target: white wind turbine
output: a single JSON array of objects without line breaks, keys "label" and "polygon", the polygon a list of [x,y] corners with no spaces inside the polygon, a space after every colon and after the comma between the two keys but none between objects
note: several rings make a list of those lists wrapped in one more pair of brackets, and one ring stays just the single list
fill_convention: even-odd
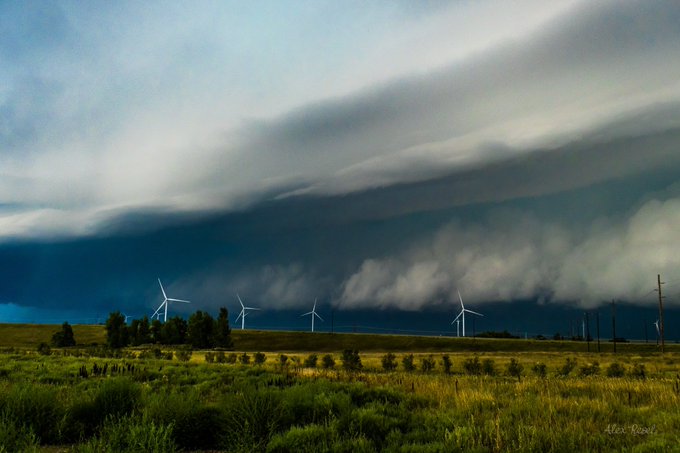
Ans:
[{"label": "white wind turbine", "polygon": [[[457,337],[460,337],[460,320],[458,319],[457,318],[454,322],[456,323],[457,327]],[[453,324],[453,322],[451,323]]]},{"label": "white wind turbine", "polygon": [[476,315],[480,316],[484,316],[482,314],[465,308],[463,302],[462,298],[459,291],[458,290],[458,294],[461,305],[461,311],[451,324],[458,321],[462,316],[462,336],[464,337],[466,336],[465,331],[465,313],[467,312]]},{"label": "white wind turbine", "polygon": [[235,321],[237,323],[240,317],[241,321],[242,321],[241,330],[244,330],[244,326],[245,316],[247,315],[247,311],[250,310],[260,310],[259,308],[249,307],[244,306],[244,305],[240,297],[237,292],[237,297],[242,307],[242,309]]},{"label": "white wind turbine", "polygon": [[660,336],[660,332],[659,321],[658,318],[653,324],[655,325],[657,334],[657,344],[658,344]]},{"label": "white wind turbine", "polygon": [[164,299],[163,303],[160,305],[151,317],[152,318],[157,315],[159,320],[161,315],[161,310],[164,310],[164,322],[167,322],[168,303],[171,302],[190,303],[190,301],[171,298],[168,298],[165,292],[162,284],[159,278],[158,280]]},{"label": "white wind turbine", "polygon": [[309,315],[311,316],[311,331],[314,332],[314,318],[317,317],[323,322],[324,320],[315,312],[316,302],[317,304],[317,299],[315,299],[314,303],[313,310],[302,315],[300,316],[303,317]]}]

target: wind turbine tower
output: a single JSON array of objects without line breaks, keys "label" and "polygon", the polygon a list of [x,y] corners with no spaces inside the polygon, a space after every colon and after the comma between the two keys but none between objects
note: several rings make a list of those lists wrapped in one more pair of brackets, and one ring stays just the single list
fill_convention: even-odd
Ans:
[{"label": "wind turbine tower", "polygon": [[237,318],[235,322],[238,322],[239,318],[241,319],[241,330],[244,330],[245,326],[245,318],[248,312],[248,310],[260,310],[259,308],[249,307],[244,306],[244,305],[237,292],[237,297],[242,307],[242,309]]},{"label": "wind turbine tower", "polygon": [[300,316],[303,317],[309,315],[311,316],[311,331],[314,332],[314,318],[317,317],[323,322],[325,321],[315,312],[316,302],[317,304],[317,299],[315,298],[313,309],[313,310],[302,315]]},{"label": "wind turbine tower", "polygon": [[460,292],[458,290],[458,294],[461,306],[461,311],[451,324],[458,321],[460,317],[461,319],[462,317],[462,336],[464,337],[466,336],[465,331],[465,312],[480,316],[484,316],[482,314],[465,308],[464,305]]},{"label": "wind turbine tower", "polygon": [[154,316],[158,316],[158,319],[160,319],[162,309],[163,310],[164,322],[168,321],[167,320],[168,304],[169,302],[190,303],[190,301],[171,298],[169,299],[159,278],[158,280],[164,299],[163,303],[160,305],[151,317],[152,320]]}]

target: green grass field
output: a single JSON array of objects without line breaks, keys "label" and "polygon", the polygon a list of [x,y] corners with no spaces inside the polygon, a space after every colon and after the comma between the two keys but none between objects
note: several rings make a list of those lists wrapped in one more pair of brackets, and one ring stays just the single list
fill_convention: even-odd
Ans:
[{"label": "green grass field", "polygon": [[[528,452],[680,452],[680,352],[671,344],[663,356],[651,345],[620,344],[617,352],[583,352],[586,345],[578,342],[462,339],[349,334],[338,335],[283,332],[234,332],[235,351],[190,351],[185,348],[146,346],[113,351],[100,347],[53,348],[48,356],[37,353],[37,344],[47,340],[60,326],[0,325],[0,452],[249,452]],[[104,343],[103,326],[73,326],[78,344]],[[351,371],[344,368],[343,349],[358,349],[362,367]],[[255,364],[256,351],[263,351]]]},{"label": "green grass field", "polygon": [[[540,340],[434,337],[395,335],[310,333],[306,332],[232,330],[232,336],[236,350],[254,352],[258,351],[267,352],[304,352],[308,351],[327,352],[335,352],[347,349],[356,349],[367,352],[376,351],[448,352],[465,351],[488,352],[511,352],[516,351],[539,352],[586,352],[588,347],[587,342]],[[34,348],[42,342],[49,343],[53,333],[60,329],[60,325],[18,324],[0,324],[0,347]],[[107,336],[103,325],[73,325],[74,335],[78,345],[105,344]],[[659,350],[654,343],[616,343],[617,351],[622,353],[627,352],[653,353]],[[614,346],[611,342],[601,340],[600,347],[601,352],[613,352]],[[666,344],[667,351],[680,351],[680,344]],[[590,342],[589,348],[592,352],[597,351],[597,342]]]}]

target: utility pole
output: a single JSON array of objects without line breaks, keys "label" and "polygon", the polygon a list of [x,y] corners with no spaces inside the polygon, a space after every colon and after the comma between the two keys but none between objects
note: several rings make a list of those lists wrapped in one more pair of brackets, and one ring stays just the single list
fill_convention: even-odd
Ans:
[{"label": "utility pole", "polygon": [[648,343],[648,334],[647,325],[647,321],[645,318],[643,321],[644,325],[645,343]]},{"label": "utility pole", "polygon": [[613,339],[614,353],[616,353],[616,316],[615,305],[615,301],[612,301],[612,335]]},{"label": "utility pole", "polygon": [[661,345],[661,352],[664,353],[664,329],[663,306],[663,298],[662,294],[661,285],[665,283],[661,281],[660,273],[657,276],[658,289],[659,301],[659,321],[660,325],[659,325]]},{"label": "utility pole", "polygon": [[597,323],[597,346],[598,354],[600,351],[600,324],[599,309],[596,313]]},{"label": "utility pole", "polygon": [[586,337],[587,347],[587,351],[590,352],[590,339],[589,320],[589,316],[587,312],[585,314],[584,312],[586,324]]},{"label": "utility pole", "polygon": [[331,313],[331,334],[335,333],[334,332],[334,310],[332,310]]}]

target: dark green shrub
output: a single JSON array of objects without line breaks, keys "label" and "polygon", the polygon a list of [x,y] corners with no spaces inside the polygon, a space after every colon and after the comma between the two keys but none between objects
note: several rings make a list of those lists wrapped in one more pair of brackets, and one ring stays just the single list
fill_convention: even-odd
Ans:
[{"label": "dark green shrub", "polygon": [[161,426],[172,426],[172,438],[178,446],[187,450],[211,450],[219,448],[220,434],[223,429],[224,421],[224,413],[220,409],[197,402],[198,398],[193,394],[188,395],[174,393],[167,395],[158,395],[154,396],[145,410],[145,414],[148,419]]},{"label": "dark green shrub", "polygon": [[510,362],[507,365],[507,374],[510,376],[517,377],[519,382],[520,379],[521,381],[521,375],[523,370],[523,366],[514,358],[511,358]]},{"label": "dark green shrub", "polygon": [[250,356],[245,352],[243,352],[239,357],[239,362],[244,365],[248,365],[250,362]]},{"label": "dark green shrub", "polygon": [[591,364],[589,364],[581,366],[580,371],[580,375],[585,377],[586,376],[590,376],[599,374],[600,367],[598,362],[594,362]]},{"label": "dark green shrub", "polygon": [[37,385],[13,386],[5,396],[2,410],[3,416],[20,423],[27,430],[33,433],[41,444],[50,444],[59,443],[60,437],[61,424],[65,418],[65,410],[63,406],[57,399],[55,391],[50,388]]},{"label": "dark green shrub", "polygon": [[41,355],[49,356],[52,352],[50,347],[47,343],[43,342],[41,342],[37,348],[37,352]]},{"label": "dark green shrub", "polygon": [[414,370],[415,370],[414,359],[414,358],[413,354],[407,354],[402,357],[402,365],[405,371],[410,372]]},{"label": "dark green shrub", "polygon": [[494,360],[489,358],[487,358],[482,361],[482,370],[483,374],[487,375],[492,376],[496,375],[496,369]]},{"label": "dark green shrub", "polygon": [[78,447],[77,452],[82,453],[173,453],[178,450],[172,438],[172,425],[160,425],[143,417],[126,416],[118,419],[108,418],[103,428],[100,436]]},{"label": "dark green shrub", "polygon": [[435,366],[435,362],[433,357],[431,356],[427,356],[429,357],[423,357],[421,361],[421,370],[425,373],[429,372],[433,370]]},{"label": "dark green shrub", "polygon": [[204,357],[207,364],[208,363],[214,363],[215,361],[215,353],[211,352],[206,352]]},{"label": "dark green shrub", "polygon": [[342,365],[344,370],[352,372],[359,371],[362,367],[361,359],[359,355],[359,351],[357,350],[345,349],[341,357]]},{"label": "dark green shrub", "polygon": [[625,367],[621,364],[617,362],[613,362],[615,363],[610,364],[608,368],[607,367],[606,375],[609,377],[623,377],[625,374]]},{"label": "dark green shrub", "polygon": [[472,375],[480,375],[482,371],[482,366],[479,358],[476,356],[472,358],[465,359],[463,363],[463,368],[467,374]]},{"label": "dark green shrub", "polygon": [[284,354],[280,354],[279,357],[279,364],[282,369],[286,367],[288,362],[289,358],[288,356]]},{"label": "dark green shrub", "polygon": [[446,355],[442,355],[442,367],[446,375],[451,373],[452,366],[452,362],[449,356],[445,354]]},{"label": "dark green shrub", "polygon": [[192,353],[191,349],[186,348],[182,348],[175,351],[175,355],[180,362],[187,362],[191,359]]},{"label": "dark green shrub", "polygon": [[258,390],[230,396],[224,401],[225,415],[225,428],[221,443],[221,447],[230,451],[263,451],[271,438],[281,427],[285,415],[279,394],[269,390]]},{"label": "dark green shrub", "polygon": [[389,352],[383,356],[381,360],[382,367],[386,372],[392,371],[397,368],[396,356],[393,353]]},{"label": "dark green shrub", "polygon": [[231,364],[235,364],[237,361],[238,357],[236,353],[231,353],[227,355],[225,359],[225,362]]},{"label": "dark green shrub", "polygon": [[573,358],[567,358],[564,364],[560,369],[559,371],[559,375],[566,377],[567,376],[573,371],[577,364],[577,360]]},{"label": "dark green shrub", "polygon": [[641,379],[645,379],[646,377],[646,370],[645,365],[640,363],[635,363],[637,364],[634,364],[630,371],[630,376],[636,378]]},{"label": "dark green shrub", "polygon": [[260,352],[256,352],[253,357],[255,365],[260,365],[264,364],[266,360],[266,356],[265,354]]},{"label": "dark green shrub", "polygon": [[317,354],[310,354],[305,358],[304,362],[304,366],[307,368],[317,368],[318,356]]},{"label": "dark green shrub", "polygon": [[533,365],[532,370],[533,372],[537,377],[544,378],[547,376],[547,367],[545,363],[538,362]]},{"label": "dark green shrub", "polygon": [[335,361],[332,355],[331,354],[327,354],[322,357],[322,368],[327,369],[331,369],[335,367]]},{"label": "dark green shrub", "polygon": [[215,354],[215,362],[218,363],[226,363],[227,359],[225,353],[222,351],[217,351]]},{"label": "dark green shrub", "polygon": [[130,414],[138,407],[141,396],[141,390],[138,385],[125,378],[113,378],[104,381],[93,399],[93,403],[94,409],[100,420],[110,417],[115,418]]},{"label": "dark green shrub", "polygon": [[37,453],[39,444],[37,438],[30,428],[23,424],[18,420],[14,420],[4,412],[0,416],[0,452],[14,452]]},{"label": "dark green shrub", "polygon": [[301,427],[295,426],[284,433],[275,435],[271,440],[267,448],[267,453],[287,453],[291,452],[310,453],[336,451],[340,439],[337,432],[332,425],[309,424]]}]

